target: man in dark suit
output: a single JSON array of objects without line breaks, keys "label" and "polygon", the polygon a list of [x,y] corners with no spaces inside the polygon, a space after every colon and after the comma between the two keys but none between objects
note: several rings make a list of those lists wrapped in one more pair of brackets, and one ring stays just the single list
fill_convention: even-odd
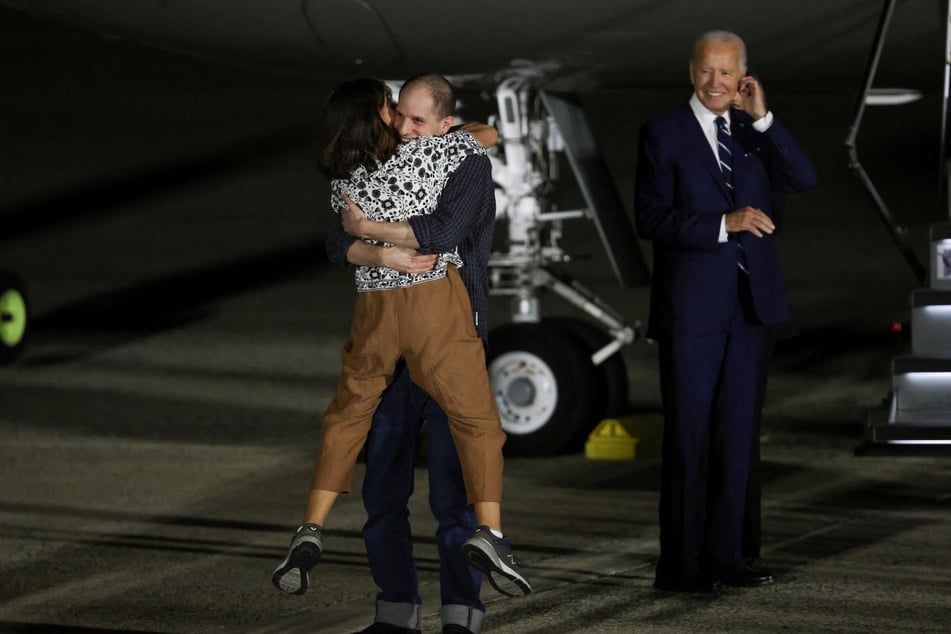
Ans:
[{"label": "man in dark suit", "polygon": [[[743,518],[749,474],[765,324],[785,323],[792,319],[774,239],[771,201],[777,189],[803,191],[815,185],[814,168],[788,130],[768,111],[760,83],[747,75],[744,41],[733,33],[718,31],[703,34],[695,44],[689,70],[694,93],[687,104],[649,120],[641,130],[636,178],[635,213],[639,234],[653,243],[654,262],[648,335],[658,342],[661,388],[665,418],[660,506],[660,555],[654,585],[664,591],[711,592],[723,585],[757,586],[773,582],[772,574],[748,566],[742,552]],[[730,107],[738,93],[743,110]]]}]

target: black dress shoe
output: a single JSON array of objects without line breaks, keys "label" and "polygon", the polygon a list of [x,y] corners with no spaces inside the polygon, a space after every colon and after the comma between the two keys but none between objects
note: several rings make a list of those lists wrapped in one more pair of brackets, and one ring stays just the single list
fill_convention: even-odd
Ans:
[{"label": "black dress shoe", "polygon": [[748,566],[743,566],[727,571],[719,575],[719,579],[724,585],[744,587],[754,587],[767,585],[772,583],[776,580],[770,572]]},{"label": "black dress shoe", "polygon": [[683,577],[671,578],[659,576],[655,578],[654,587],[659,590],[670,592],[693,593],[714,593],[720,591],[720,582],[713,578],[700,574]]}]

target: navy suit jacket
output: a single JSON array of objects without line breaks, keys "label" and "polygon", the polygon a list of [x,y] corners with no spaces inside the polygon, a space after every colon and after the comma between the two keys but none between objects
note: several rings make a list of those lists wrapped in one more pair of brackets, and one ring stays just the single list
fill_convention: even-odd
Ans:
[{"label": "navy suit jacket", "polygon": [[777,191],[803,191],[814,186],[816,176],[811,163],[789,131],[775,118],[766,133],[755,131],[750,115],[735,109],[730,112],[734,145],[734,195],[729,192],[712,149],[688,103],[680,107],[649,120],[641,129],[635,186],[635,218],[640,237],[652,241],[654,262],[648,335],[654,338],[675,335],[709,335],[726,331],[736,307],[739,251],[737,243],[742,241],[756,315],[763,324],[781,323],[792,319],[774,236],[765,233],[762,239],[744,231],[723,244],[718,241],[722,215],[749,205],[772,215],[772,201]]}]

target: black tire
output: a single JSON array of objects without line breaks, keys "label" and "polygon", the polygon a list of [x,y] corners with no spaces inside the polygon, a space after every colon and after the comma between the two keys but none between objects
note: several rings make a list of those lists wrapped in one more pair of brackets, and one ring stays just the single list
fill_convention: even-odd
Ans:
[{"label": "black tire", "polygon": [[490,378],[504,429],[508,436],[505,446],[506,453],[512,455],[550,455],[569,450],[579,431],[590,423],[593,394],[592,389],[596,381],[587,351],[581,341],[562,330],[543,323],[512,323],[490,332],[488,362]]},{"label": "black tire", "polygon": [[[630,412],[629,393],[629,379],[624,360],[619,350],[606,359],[600,365],[595,366],[597,402],[603,405],[598,419],[618,417]],[[607,345],[612,339],[608,333],[592,323],[582,319],[558,316],[544,319],[543,322],[571,333],[581,339],[590,355]]]},{"label": "black tire", "polygon": [[0,364],[11,362],[19,356],[25,346],[29,330],[29,302],[25,287],[20,279],[12,273],[7,271],[0,271]]}]

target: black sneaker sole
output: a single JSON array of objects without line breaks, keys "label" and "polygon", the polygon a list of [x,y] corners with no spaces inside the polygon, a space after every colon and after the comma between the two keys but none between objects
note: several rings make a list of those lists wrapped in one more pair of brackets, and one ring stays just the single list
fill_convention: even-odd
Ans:
[{"label": "black sneaker sole", "polygon": [[521,576],[514,576],[499,566],[493,558],[476,546],[464,545],[463,551],[469,564],[481,572],[488,580],[494,589],[502,594],[513,597],[526,595],[532,592],[530,585]]},{"label": "black sneaker sole", "polygon": [[[287,558],[275,571],[272,576],[272,583],[279,590],[286,593],[298,595],[306,593],[309,587],[309,570],[319,563],[322,551],[317,545],[311,542],[304,542],[295,547]],[[282,583],[288,575],[292,575],[296,572],[298,579],[298,586],[295,591],[290,584],[285,587]]]}]

